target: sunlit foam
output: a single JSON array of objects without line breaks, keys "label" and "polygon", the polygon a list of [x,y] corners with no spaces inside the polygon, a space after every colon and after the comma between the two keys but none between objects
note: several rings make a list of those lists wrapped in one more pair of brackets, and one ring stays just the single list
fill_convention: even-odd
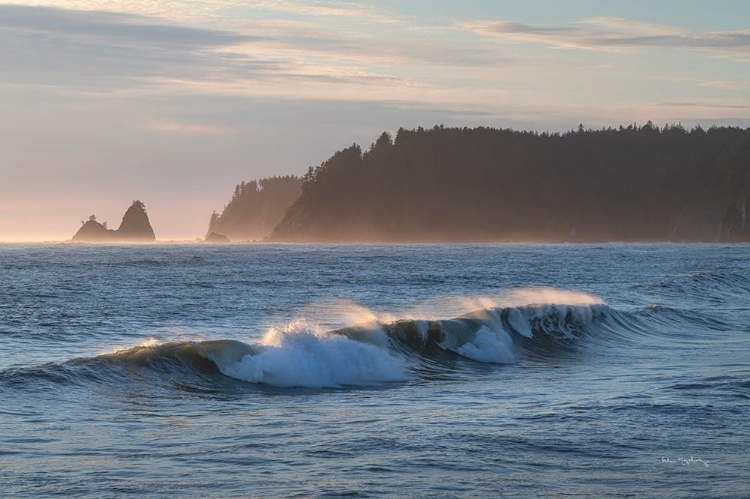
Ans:
[{"label": "sunlit foam", "polygon": [[359,324],[374,323],[386,323],[395,321],[398,317],[392,314],[377,312],[369,308],[350,300],[340,299],[330,299],[311,304],[300,312],[297,325],[301,325],[305,322],[313,322],[327,326],[334,327],[345,327]]},{"label": "sunlit foam", "polygon": [[223,374],[245,381],[288,387],[294,386],[318,388],[351,385],[371,385],[407,379],[405,361],[394,356],[387,350],[371,344],[358,342],[339,335],[325,333],[297,322],[283,329],[271,329],[263,336],[257,355],[246,355],[239,362],[226,366],[219,366]]},{"label": "sunlit foam", "polygon": [[460,308],[463,312],[476,310],[506,308],[530,306],[558,305],[577,306],[584,306],[601,305],[605,303],[601,298],[583,292],[563,290],[551,288],[541,287],[537,288],[526,288],[508,291],[502,293],[494,297],[488,296],[468,296],[454,298],[460,304]]},{"label": "sunlit foam", "polygon": [[540,287],[538,288],[529,288],[514,290],[507,293],[503,294],[498,304],[503,307],[531,305],[558,305],[581,306],[601,305],[605,303],[601,298],[587,293],[576,291],[563,290],[551,288]]},{"label": "sunlit foam", "polygon": [[143,347],[154,347],[159,345],[161,343],[155,338],[151,337],[138,345],[138,346]]}]

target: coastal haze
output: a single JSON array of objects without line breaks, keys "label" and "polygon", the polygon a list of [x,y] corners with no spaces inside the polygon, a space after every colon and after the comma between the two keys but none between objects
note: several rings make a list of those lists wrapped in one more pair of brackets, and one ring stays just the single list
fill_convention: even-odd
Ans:
[{"label": "coastal haze", "polygon": [[743,2],[633,2],[592,6],[585,2],[525,2],[521,4],[478,2],[230,2],[106,2],[76,0],[64,1],[6,2],[0,5],[0,195],[0,241],[69,240],[91,215],[115,228],[134,199],[144,203],[158,241],[204,238],[212,211],[222,212],[238,182],[279,175],[302,175],[354,142],[366,149],[385,131],[395,137],[399,129],[477,126],[551,132],[636,124],[696,126],[750,126],[749,8]]},{"label": "coastal haze", "polygon": [[0,494],[4,497],[354,497],[735,498],[748,496],[750,372],[750,3],[738,1],[434,1],[0,0]]}]

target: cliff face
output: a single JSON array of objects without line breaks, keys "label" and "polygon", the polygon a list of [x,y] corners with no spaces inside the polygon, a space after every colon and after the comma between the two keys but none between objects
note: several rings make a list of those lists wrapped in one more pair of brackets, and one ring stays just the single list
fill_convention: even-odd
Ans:
[{"label": "cliff face", "polygon": [[116,230],[107,229],[106,224],[100,224],[93,215],[82,226],[73,237],[72,242],[154,242],[156,238],[153,230],[151,226],[143,203],[139,201],[135,201],[128,209],[123,217],[120,227]]}]

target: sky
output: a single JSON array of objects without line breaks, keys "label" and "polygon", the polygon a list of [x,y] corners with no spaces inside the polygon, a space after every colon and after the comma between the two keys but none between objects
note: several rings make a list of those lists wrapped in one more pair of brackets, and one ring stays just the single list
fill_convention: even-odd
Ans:
[{"label": "sky", "polygon": [[375,1],[208,0],[37,0],[0,2],[0,241],[68,240],[92,213],[115,229],[133,199],[144,201],[158,240],[192,240],[205,235],[211,212],[223,210],[238,182],[274,175],[299,174],[355,142],[367,148],[381,132],[421,126],[477,126],[552,131],[646,123],[750,127],[750,2],[743,0],[629,0],[503,1],[393,0]]}]

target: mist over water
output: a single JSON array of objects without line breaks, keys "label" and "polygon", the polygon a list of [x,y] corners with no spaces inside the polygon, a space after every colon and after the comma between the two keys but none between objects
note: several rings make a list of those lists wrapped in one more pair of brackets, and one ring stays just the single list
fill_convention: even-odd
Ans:
[{"label": "mist over water", "polygon": [[161,246],[0,245],[0,479],[9,495],[267,496],[271,495],[438,496],[738,497],[745,493],[750,443],[744,430],[750,398],[750,369],[747,365],[750,279],[750,255],[746,246],[682,245]]}]

